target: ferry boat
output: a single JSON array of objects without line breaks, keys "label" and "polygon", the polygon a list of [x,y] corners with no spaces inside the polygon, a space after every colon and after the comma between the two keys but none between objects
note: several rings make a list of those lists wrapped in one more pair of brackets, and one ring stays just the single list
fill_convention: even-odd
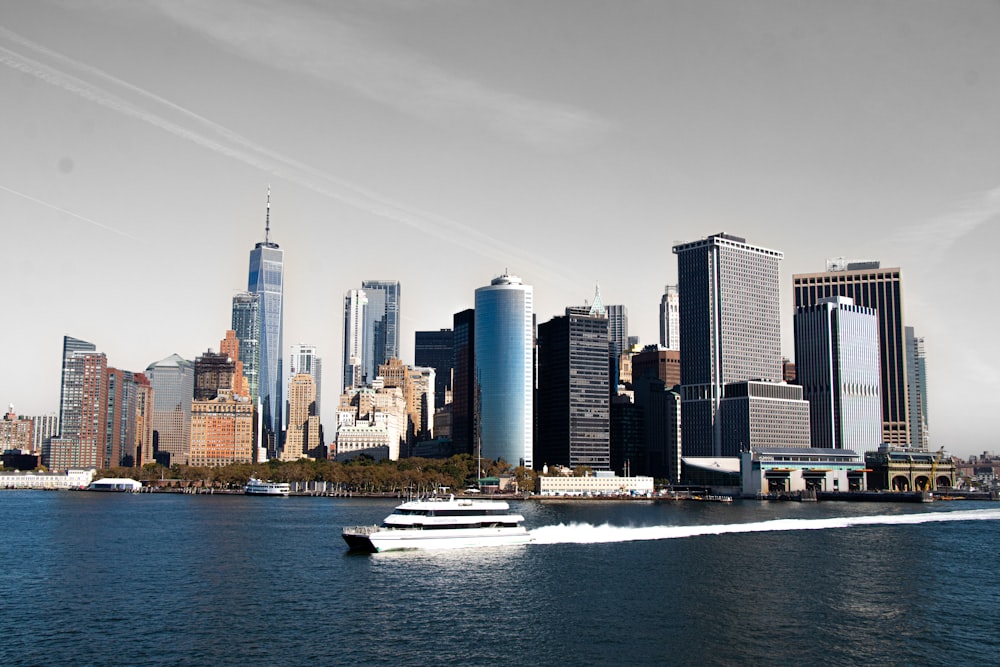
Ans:
[{"label": "ferry boat", "polygon": [[526,544],[532,540],[528,532],[522,525],[523,516],[509,513],[508,502],[502,501],[456,498],[451,494],[448,498],[432,497],[406,502],[400,505],[386,518],[381,526],[344,527],[341,534],[351,550],[373,553],[393,550],[416,549],[442,549]]},{"label": "ferry boat", "polygon": [[252,476],[244,488],[245,495],[289,496],[290,492],[290,483],[284,483],[259,480]]}]

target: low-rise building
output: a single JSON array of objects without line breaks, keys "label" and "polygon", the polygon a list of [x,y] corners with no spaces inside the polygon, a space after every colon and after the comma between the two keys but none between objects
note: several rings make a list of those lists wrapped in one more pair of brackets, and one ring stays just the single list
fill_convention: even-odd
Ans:
[{"label": "low-rise building", "polygon": [[631,477],[619,477],[613,474],[598,473],[592,476],[577,477],[555,476],[539,476],[536,480],[535,492],[541,495],[558,496],[603,495],[607,496],[622,495],[651,495],[654,490],[654,478],[645,476]]},{"label": "low-rise building", "polygon": [[956,484],[955,466],[950,457],[945,457],[943,451],[934,452],[884,445],[876,451],[868,452],[865,457],[865,462],[868,469],[867,482],[869,489],[907,492],[912,491],[933,491],[945,488],[953,488]]},{"label": "low-rise building", "polygon": [[88,469],[69,469],[63,472],[36,472],[0,471],[0,488],[9,489],[31,489],[54,490],[82,489],[87,487],[96,475],[96,469],[90,468]]},{"label": "low-rise building", "polygon": [[781,448],[756,448],[741,455],[742,495],[746,497],[775,494],[791,494],[806,491],[827,492],[864,491],[866,470],[863,457],[854,451],[836,448],[785,447]]}]

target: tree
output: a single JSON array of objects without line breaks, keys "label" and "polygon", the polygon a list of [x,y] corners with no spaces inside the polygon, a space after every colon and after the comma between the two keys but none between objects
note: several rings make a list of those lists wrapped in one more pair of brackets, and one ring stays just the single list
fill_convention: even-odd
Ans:
[{"label": "tree", "polygon": [[515,480],[519,491],[524,492],[534,491],[537,477],[537,473],[533,470],[519,465],[514,471]]}]

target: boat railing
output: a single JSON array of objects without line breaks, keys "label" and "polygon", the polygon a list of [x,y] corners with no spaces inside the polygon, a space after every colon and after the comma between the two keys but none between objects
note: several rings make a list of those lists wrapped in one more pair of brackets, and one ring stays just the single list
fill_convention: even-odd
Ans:
[{"label": "boat railing", "polygon": [[344,533],[370,535],[380,530],[380,527],[376,525],[368,525],[364,526],[343,527],[342,532]]}]

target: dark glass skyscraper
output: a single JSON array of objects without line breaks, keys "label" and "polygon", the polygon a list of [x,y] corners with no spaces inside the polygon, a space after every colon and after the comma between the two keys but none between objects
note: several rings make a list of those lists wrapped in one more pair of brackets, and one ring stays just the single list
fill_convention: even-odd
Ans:
[{"label": "dark glass skyscraper", "polygon": [[415,365],[419,367],[430,367],[435,369],[435,407],[439,409],[445,406],[445,395],[451,381],[451,373],[452,369],[454,337],[452,329],[442,329],[438,331],[415,331]]},{"label": "dark glass skyscraper", "polygon": [[265,240],[256,244],[250,255],[248,283],[247,291],[258,295],[260,324],[258,383],[258,394],[262,409],[262,420],[269,457],[276,456],[281,444],[280,437],[283,421],[283,365],[282,361],[283,341],[283,252],[276,243],[271,242],[269,236],[270,191],[268,189]]},{"label": "dark glass skyscraper", "polygon": [[569,308],[564,316],[556,317],[538,327],[538,435],[535,459],[538,465],[587,466],[596,470],[610,469],[609,392],[611,377],[608,361],[608,320],[606,316],[590,312],[586,309]]},{"label": "dark glass skyscraper", "polygon": [[476,404],[475,360],[475,309],[468,309],[453,315],[453,362],[454,376],[452,388],[452,438],[455,453],[475,454]]}]

